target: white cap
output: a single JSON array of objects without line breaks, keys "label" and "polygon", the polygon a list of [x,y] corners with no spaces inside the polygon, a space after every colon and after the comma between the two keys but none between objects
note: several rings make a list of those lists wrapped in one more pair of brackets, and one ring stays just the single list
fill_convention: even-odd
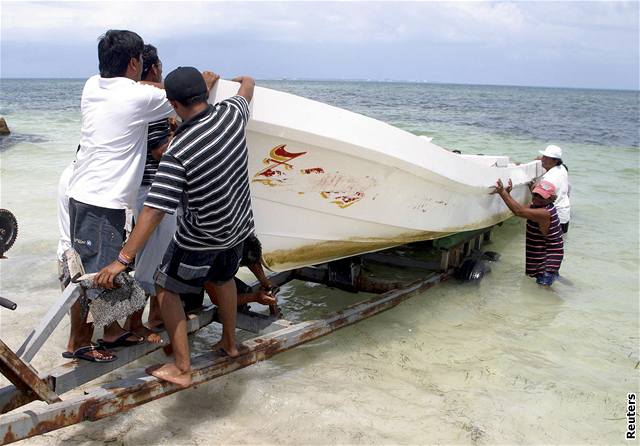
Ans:
[{"label": "white cap", "polygon": [[539,151],[539,153],[548,158],[561,159],[562,157],[562,149],[559,147],[555,145],[548,145],[544,151]]}]

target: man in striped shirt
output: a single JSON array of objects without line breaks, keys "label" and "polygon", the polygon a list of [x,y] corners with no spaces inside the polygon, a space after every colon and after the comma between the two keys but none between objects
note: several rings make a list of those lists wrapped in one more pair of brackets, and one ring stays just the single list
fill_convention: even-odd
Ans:
[{"label": "man in striped shirt", "polygon": [[243,241],[254,231],[247,167],[248,156],[244,129],[249,118],[249,106],[255,83],[251,78],[244,76],[232,79],[240,83],[238,94],[214,106],[207,104],[208,94],[202,75],[193,67],[179,67],[166,77],[165,84],[168,99],[183,121],[162,158],[146,201],[135,228],[116,261],[101,271],[95,279],[99,286],[112,287],[115,276],[127,267],[166,213],[174,213],[185,197],[187,203],[175,235],[156,274],[157,295],[163,319],[169,333],[176,361],[149,371],[157,377],[187,388],[191,383],[190,362],[185,315],[179,297],[179,293],[199,293],[205,282],[213,282],[223,325],[223,338],[217,346],[230,356],[239,355],[235,341],[235,328],[237,293],[233,279],[238,269],[241,258]]},{"label": "man in striped shirt", "polygon": [[532,188],[532,203],[528,206],[523,206],[509,195],[512,188],[512,183],[510,179],[506,188],[499,178],[496,185],[494,193],[499,194],[507,206],[516,216],[527,219],[526,238],[526,274],[536,278],[537,284],[545,286],[551,286],[557,277],[563,258],[563,243],[562,230],[554,202],[556,198],[556,188],[552,183],[542,180]]}]

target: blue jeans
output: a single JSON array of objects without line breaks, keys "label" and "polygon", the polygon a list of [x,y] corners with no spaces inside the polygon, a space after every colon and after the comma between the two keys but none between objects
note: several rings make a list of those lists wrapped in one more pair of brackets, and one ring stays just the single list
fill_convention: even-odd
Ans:
[{"label": "blue jeans", "polygon": [[79,254],[86,273],[95,273],[116,260],[123,244],[124,238],[124,229],[126,218],[125,209],[114,209],[104,208],[83,203],[70,198],[69,202],[70,232],[72,246]]}]

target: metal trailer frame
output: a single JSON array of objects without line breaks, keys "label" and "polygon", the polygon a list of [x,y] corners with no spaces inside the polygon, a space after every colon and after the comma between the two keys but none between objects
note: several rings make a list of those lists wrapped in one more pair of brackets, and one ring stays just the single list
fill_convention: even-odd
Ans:
[{"label": "metal trailer frame", "polygon": [[[331,264],[304,268],[275,274],[269,278],[277,286],[295,279],[318,283],[354,292],[363,291],[377,294],[320,319],[296,323],[249,311],[238,313],[237,328],[253,332],[257,335],[239,345],[240,356],[232,358],[211,352],[192,357],[192,385],[197,385],[260,361],[384,311],[452,276],[455,270],[472,251],[481,249],[483,241],[491,241],[491,228],[458,234],[431,244],[440,251],[440,261],[427,262],[385,253],[376,253],[337,261],[338,268],[333,268]],[[15,354],[0,340],[0,371],[14,384],[0,389],[0,444],[7,444],[85,421],[94,421],[111,416],[182,390],[177,386],[146,374],[143,369],[136,369],[123,378],[110,383],[85,389],[83,395],[61,399],[59,395],[85,384],[166,345],[169,339],[165,331],[160,334],[165,344],[145,344],[117,350],[118,359],[110,363],[93,363],[82,361],[70,361],[46,373],[39,374],[27,363],[33,358],[81,292],[80,284],[72,282]],[[404,283],[368,277],[361,273],[359,265],[363,261],[404,268],[408,267],[425,270],[425,277],[412,283]],[[207,305],[188,319],[188,332],[192,333],[218,319],[215,307]],[[36,400],[41,400],[47,403],[31,409],[19,411],[15,409]]]}]

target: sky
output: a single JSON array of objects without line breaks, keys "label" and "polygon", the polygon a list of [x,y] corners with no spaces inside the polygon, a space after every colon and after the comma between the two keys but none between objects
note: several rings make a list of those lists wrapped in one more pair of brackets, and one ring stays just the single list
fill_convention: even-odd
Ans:
[{"label": "sky", "polygon": [[97,38],[108,29],[131,29],[158,48],[165,72],[182,64],[215,71],[225,77],[247,74],[259,79],[351,79],[621,89],[640,89],[640,2],[603,1],[471,2],[186,2],[16,2],[0,0],[0,77],[85,78],[97,72]]}]

